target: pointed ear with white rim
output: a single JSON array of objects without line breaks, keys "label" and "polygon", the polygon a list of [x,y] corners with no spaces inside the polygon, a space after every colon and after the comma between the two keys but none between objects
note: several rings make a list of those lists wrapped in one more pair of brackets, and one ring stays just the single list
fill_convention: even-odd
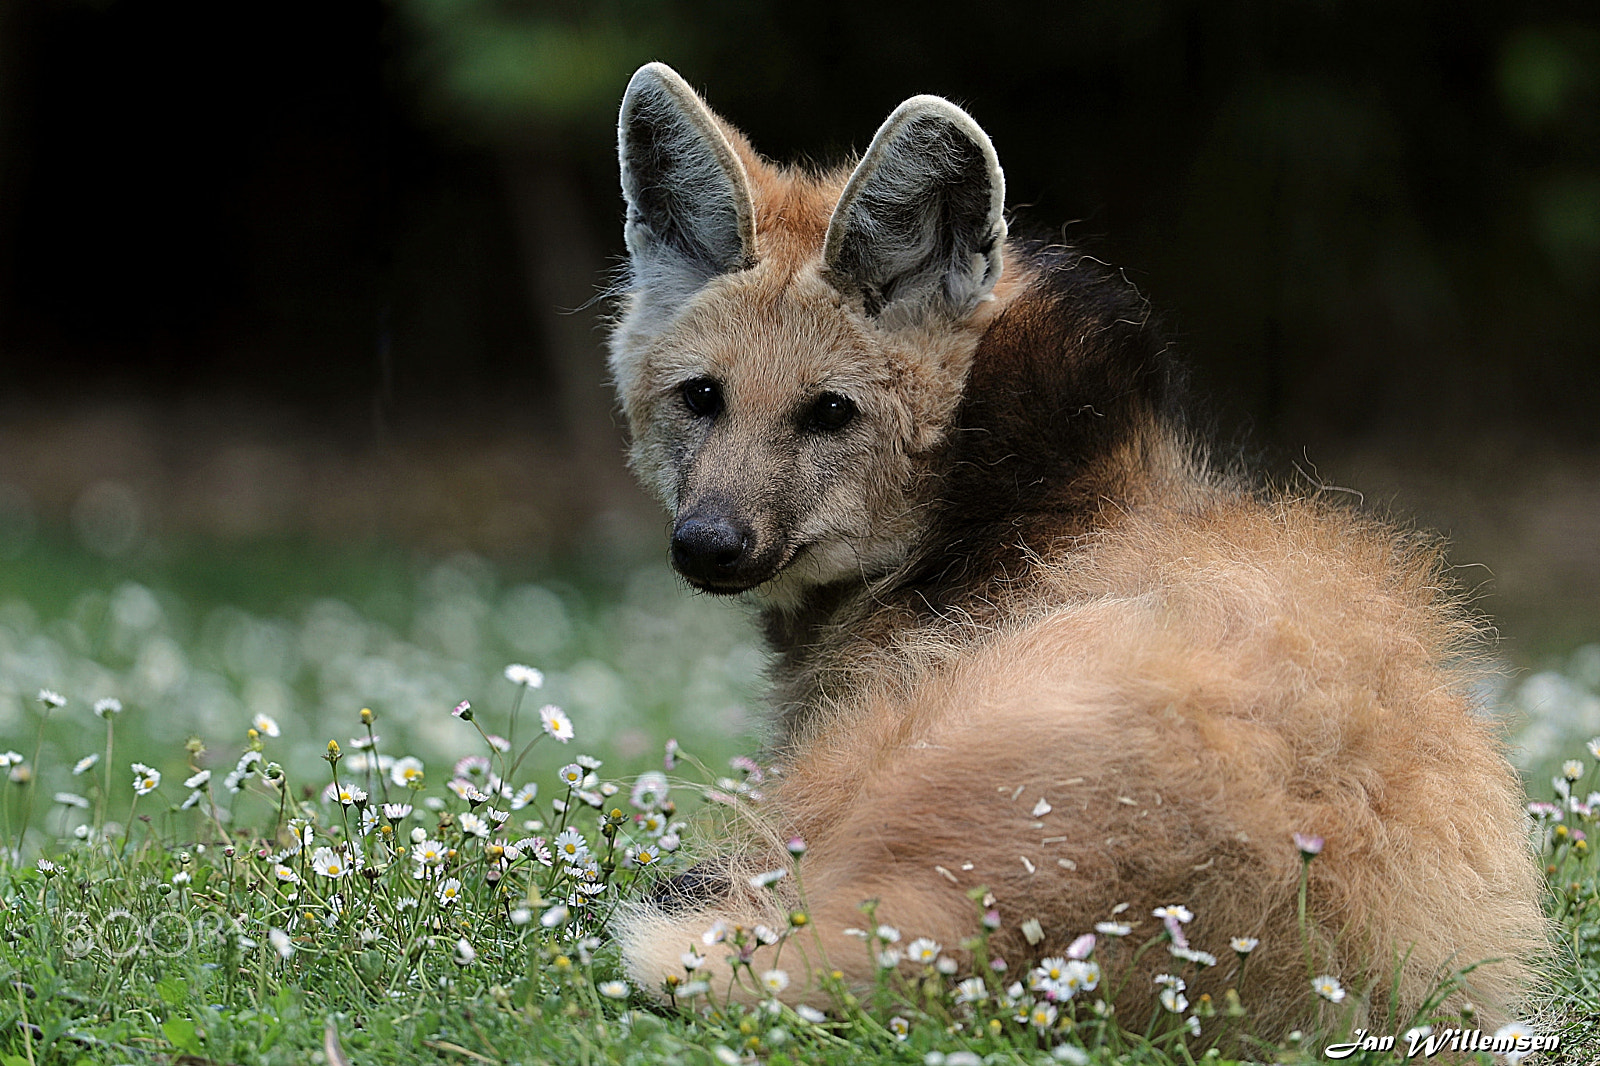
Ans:
[{"label": "pointed ear with white rim", "polygon": [[756,258],[754,211],[749,178],[741,159],[711,111],[680,75],[663,63],[650,63],[636,71],[624,95],[618,122],[618,146],[622,188],[627,210],[625,233],[635,288],[669,300],[688,296],[712,277],[753,266]]},{"label": "pointed ear with white rim", "polygon": [[965,111],[939,96],[916,96],[900,105],[878,131],[836,205],[823,246],[824,273],[840,292],[861,298],[867,313],[889,327],[918,321],[933,313],[964,318],[991,289],[1000,276],[1005,233],[1003,176],[992,141]]}]

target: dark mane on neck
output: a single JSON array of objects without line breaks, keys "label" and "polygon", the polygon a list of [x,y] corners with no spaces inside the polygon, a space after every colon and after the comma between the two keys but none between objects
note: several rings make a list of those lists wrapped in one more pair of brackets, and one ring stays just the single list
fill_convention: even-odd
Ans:
[{"label": "dark mane on neck", "polygon": [[1073,248],[1037,244],[1021,246],[1019,267],[1036,275],[1033,283],[1002,312],[980,342],[947,447],[928,526],[899,583],[919,586],[933,604],[959,589],[971,589],[1032,551],[1048,548],[1037,540],[1088,531],[1106,505],[1133,504],[1163,459],[1150,453],[1153,445],[1183,437],[1182,374],[1141,295],[1126,280]]}]

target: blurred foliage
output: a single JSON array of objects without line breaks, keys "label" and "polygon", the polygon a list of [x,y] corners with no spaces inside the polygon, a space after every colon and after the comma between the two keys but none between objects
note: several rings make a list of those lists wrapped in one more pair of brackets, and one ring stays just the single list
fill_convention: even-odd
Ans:
[{"label": "blurred foliage", "polygon": [[620,86],[657,49],[674,47],[673,24],[662,19],[663,5],[637,0],[603,0],[579,5],[517,0],[403,0],[398,7],[415,48],[410,57],[413,73],[425,86],[424,103],[433,109],[435,119],[451,123],[465,118],[470,126],[503,131],[531,123],[572,128],[602,124],[615,109]]}]

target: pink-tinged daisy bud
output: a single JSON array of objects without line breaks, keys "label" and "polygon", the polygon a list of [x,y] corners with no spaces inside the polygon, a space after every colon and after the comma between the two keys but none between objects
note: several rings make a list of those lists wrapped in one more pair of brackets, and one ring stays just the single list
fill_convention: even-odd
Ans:
[{"label": "pink-tinged daisy bud", "polygon": [[982,923],[985,929],[993,931],[999,928],[1001,924],[1001,917],[998,909],[989,909],[983,914]]},{"label": "pink-tinged daisy bud", "polygon": [[787,843],[787,849],[791,855],[798,857],[804,854],[808,848],[802,837],[794,836],[789,839]]},{"label": "pink-tinged daisy bud", "polygon": [[1067,950],[1067,958],[1073,960],[1084,960],[1093,952],[1096,940],[1095,934],[1083,934],[1074,940]]},{"label": "pink-tinged daisy bud", "polygon": [[472,721],[473,716],[469,701],[463,699],[452,711],[453,716],[468,722]]},{"label": "pink-tinged daisy bud", "polygon": [[1324,845],[1323,837],[1295,832],[1292,836],[1295,844],[1299,850],[1304,861],[1309,862],[1322,852]]}]

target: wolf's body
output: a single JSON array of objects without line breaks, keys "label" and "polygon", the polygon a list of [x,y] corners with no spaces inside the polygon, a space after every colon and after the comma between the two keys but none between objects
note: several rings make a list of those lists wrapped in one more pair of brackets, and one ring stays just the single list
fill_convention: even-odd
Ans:
[{"label": "wolf's body", "polygon": [[[1126,943],[1102,936],[1099,955],[1113,972],[1160,926],[1151,909],[1181,902],[1195,914],[1187,939],[1223,961],[1189,976],[1192,994],[1226,988],[1237,969],[1229,938],[1258,937],[1246,1000],[1261,1025],[1282,1027],[1309,1017],[1307,955],[1297,919],[1298,832],[1327,840],[1309,872],[1310,959],[1402,1021],[1451,970],[1496,958],[1467,977],[1467,995],[1491,1014],[1511,1009],[1542,930],[1517,781],[1474,703],[1469,656],[1477,636],[1431,544],[1323,501],[1260,493],[1215,473],[1188,438],[1175,403],[1174,373],[1135,293],[1069,250],[1006,243],[1000,171],[988,140],[964,113],[937,98],[915,98],[894,113],[854,172],[817,175],[767,165],[666,67],[648,66],[630,84],[619,127],[634,281],[613,339],[613,369],[633,435],[635,469],[675,514],[674,563],[698,588],[755,592],[775,652],[778,780],[765,805],[770,832],[620,922],[626,964],[644,988],[658,989],[713,922],[781,927],[792,897],[749,886],[746,873],[784,864],[779,839],[800,834],[809,927],[783,950],[801,998],[831,968],[866,984],[876,961],[845,928],[865,924],[859,904],[875,898],[879,919],[957,950],[980,926],[969,889],[986,885],[1002,922],[991,944],[1016,973],[1118,913],[1137,928]],[[1183,966],[1160,949],[1148,953],[1118,1009],[1135,1016],[1154,1002],[1148,974]],[[728,979],[715,949],[700,976]]]}]

